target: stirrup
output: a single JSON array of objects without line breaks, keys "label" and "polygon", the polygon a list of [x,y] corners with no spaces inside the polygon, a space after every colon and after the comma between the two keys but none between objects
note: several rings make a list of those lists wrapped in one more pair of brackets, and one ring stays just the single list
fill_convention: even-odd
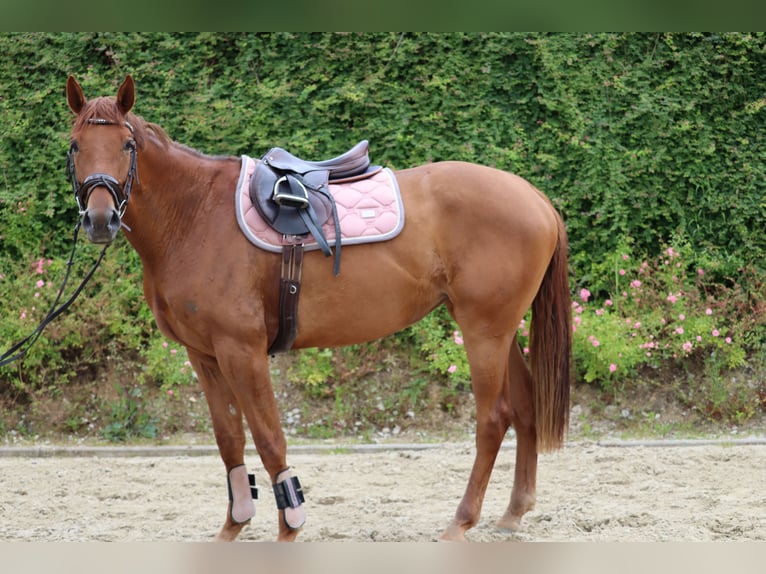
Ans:
[{"label": "stirrup", "polygon": [[309,201],[308,192],[304,184],[296,177],[285,175],[278,179],[274,185],[272,197],[273,201],[280,205],[291,207],[298,209],[304,209],[309,207]]}]

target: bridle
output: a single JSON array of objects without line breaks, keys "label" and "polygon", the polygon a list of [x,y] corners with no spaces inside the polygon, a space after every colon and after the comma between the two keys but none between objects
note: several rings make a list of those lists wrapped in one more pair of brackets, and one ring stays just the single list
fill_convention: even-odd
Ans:
[{"label": "bridle", "polygon": [[[75,171],[74,156],[76,149],[76,142],[72,142],[67,153],[67,173],[71,182],[81,217],[86,214],[88,201],[92,192],[98,187],[103,187],[107,189],[113,198],[116,209],[121,219],[126,210],[134,180],[138,181],[137,170],[137,147],[134,135],[134,128],[128,121],[122,122],[131,132],[131,139],[127,142],[130,152],[130,163],[124,187],[113,176],[103,173],[95,173],[87,176],[82,182],[78,182]],[[87,120],[89,124],[100,125],[119,125],[119,122],[100,118],[92,118]]]}]

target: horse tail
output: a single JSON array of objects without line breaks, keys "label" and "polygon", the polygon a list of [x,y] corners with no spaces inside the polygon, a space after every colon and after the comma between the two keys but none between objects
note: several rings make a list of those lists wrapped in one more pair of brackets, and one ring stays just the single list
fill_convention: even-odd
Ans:
[{"label": "horse tail", "polygon": [[532,319],[530,329],[530,367],[533,389],[533,398],[538,452],[545,452],[561,448],[567,430],[569,417],[570,379],[570,365],[572,341],[571,314],[571,298],[568,276],[568,242],[566,229],[561,218],[557,213],[558,229],[558,242],[538,292],[532,304]]}]

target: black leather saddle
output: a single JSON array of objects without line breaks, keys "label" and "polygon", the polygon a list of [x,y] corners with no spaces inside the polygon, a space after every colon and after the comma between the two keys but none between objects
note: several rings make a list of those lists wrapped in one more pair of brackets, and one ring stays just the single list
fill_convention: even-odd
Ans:
[{"label": "black leather saddle", "polygon": [[325,256],[332,256],[332,250],[321,227],[332,217],[335,224],[335,275],[339,273],[341,241],[340,226],[334,201],[328,187],[329,183],[362,177],[369,171],[371,176],[378,169],[369,167],[368,140],[363,140],[346,152],[334,158],[322,161],[308,161],[297,157],[281,148],[272,148],[258,161],[249,189],[251,200],[261,216],[273,229],[286,236],[297,236],[312,235]]}]

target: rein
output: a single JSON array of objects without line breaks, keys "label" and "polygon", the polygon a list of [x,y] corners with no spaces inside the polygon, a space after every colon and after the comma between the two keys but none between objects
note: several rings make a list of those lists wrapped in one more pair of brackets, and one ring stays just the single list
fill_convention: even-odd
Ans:
[{"label": "rein", "polygon": [[[113,176],[101,173],[90,174],[82,183],[77,181],[74,163],[75,143],[71,144],[67,156],[67,173],[71,182],[81,217],[85,214],[88,198],[95,188],[102,186],[108,190],[113,198],[121,219],[126,209],[134,179],[137,179],[137,160],[136,143],[134,139],[129,142],[131,156],[129,169],[124,188]],[[78,221],[74,231],[73,244],[64,278],[55,300],[45,317],[33,332],[0,356],[0,367],[7,365],[25,356],[31,347],[38,339],[47,325],[68,309],[87,284],[100,265],[110,244],[104,246],[97,260],[70,297],[65,302],[58,306],[67,284],[74,261],[78,237],[82,221]],[[99,125],[113,125],[117,122],[98,118],[88,119],[89,123]],[[126,120],[125,124],[133,135],[134,128]]]},{"label": "rein", "polygon": [[0,356],[0,367],[7,365],[23,357],[40,336],[47,325],[68,309],[87,284],[103,260],[108,244],[103,247],[97,260],[71,296],[57,308],[59,302],[67,284],[74,261],[75,253],[80,225],[79,221],[75,228],[73,238],[73,246],[70,254],[64,279],[55,300],[45,317],[33,332]]}]

